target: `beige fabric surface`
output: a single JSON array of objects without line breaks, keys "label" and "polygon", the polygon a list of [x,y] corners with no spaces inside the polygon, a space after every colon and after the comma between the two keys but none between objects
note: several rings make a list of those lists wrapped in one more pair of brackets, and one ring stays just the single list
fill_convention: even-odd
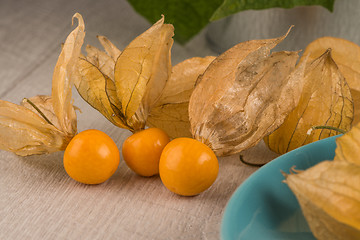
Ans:
[{"label": "beige fabric surface", "polygon": [[[116,173],[105,183],[93,186],[84,185],[74,181],[67,176],[62,164],[63,152],[40,156],[20,157],[8,152],[0,151],[0,239],[125,239],[129,240],[148,239],[218,239],[222,215],[227,202],[238,186],[258,168],[246,166],[240,162],[238,155],[219,159],[220,167],[219,177],[210,189],[196,197],[180,197],[168,191],[162,184],[159,177],[143,178],[131,172],[122,160]],[[50,94],[52,73],[60,50],[60,45],[71,30],[71,17],[76,11],[83,15],[86,26],[85,44],[90,44],[100,47],[95,35],[105,35],[121,50],[135,37],[148,28],[150,24],[133,10],[125,0],[107,0],[103,1],[87,0],[38,0],[34,1],[18,0],[0,0],[0,99],[18,103],[24,98],[40,94]],[[99,113],[87,105],[74,90],[75,105],[81,109],[83,113],[78,113],[78,123],[79,131],[91,128],[99,129],[110,135],[120,149],[123,141],[131,132],[114,127]],[[204,56],[217,54],[207,44],[206,29],[184,46],[175,43],[172,52],[173,65],[192,56]],[[278,156],[261,144],[241,154],[249,161],[258,162],[266,162]],[[257,38],[278,36],[275,34],[269,35],[261,29]]]}]

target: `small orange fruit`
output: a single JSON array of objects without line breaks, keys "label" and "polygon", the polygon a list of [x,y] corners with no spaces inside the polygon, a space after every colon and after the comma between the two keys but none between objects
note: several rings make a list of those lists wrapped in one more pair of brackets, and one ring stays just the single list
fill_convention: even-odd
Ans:
[{"label": "small orange fruit", "polygon": [[65,170],[70,177],[79,182],[86,184],[98,184],[103,182],[110,178],[115,172],[118,167],[120,159],[119,151],[114,141],[106,134],[101,131],[92,129],[90,130],[86,130],[76,135],[69,143],[65,150],[63,161]]},{"label": "small orange fruit", "polygon": [[196,195],[206,190],[213,184],[216,179],[218,174],[219,166],[217,158],[213,151],[206,145],[194,139],[188,138],[177,138],[170,142],[164,149],[161,155],[159,167],[160,178],[165,186],[171,191],[177,194],[185,196],[191,196]]},{"label": "small orange fruit", "polygon": [[159,173],[159,162],[161,153],[164,147],[168,144],[170,140],[167,134],[162,130],[158,128],[149,128],[144,130],[137,132],[132,135],[125,140],[122,147],[122,152],[124,160],[128,166],[132,170],[139,175],[147,177],[155,175]]}]

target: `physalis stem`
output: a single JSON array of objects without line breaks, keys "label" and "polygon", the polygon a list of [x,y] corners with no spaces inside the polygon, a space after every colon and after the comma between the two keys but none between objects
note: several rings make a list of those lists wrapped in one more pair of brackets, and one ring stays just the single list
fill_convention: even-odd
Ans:
[{"label": "physalis stem", "polygon": [[342,134],[346,134],[344,133],[348,132],[342,129],[336,128],[338,127],[328,126],[315,126],[311,127],[308,131],[307,134],[310,135],[313,130],[320,129],[324,129],[333,130],[338,132]]}]

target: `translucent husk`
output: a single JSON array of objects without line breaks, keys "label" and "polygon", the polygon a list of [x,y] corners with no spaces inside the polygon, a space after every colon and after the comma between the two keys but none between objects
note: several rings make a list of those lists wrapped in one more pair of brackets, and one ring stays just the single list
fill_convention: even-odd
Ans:
[{"label": "translucent husk", "polygon": [[4,150],[10,151],[22,156],[49,153],[64,150],[68,143],[77,132],[77,120],[73,103],[71,91],[73,82],[77,76],[77,64],[81,48],[85,34],[85,26],[81,15],[77,13],[72,17],[78,19],[78,26],[70,33],[62,47],[61,52],[54,70],[52,82],[52,92],[51,96],[36,96],[22,101],[21,105],[17,105],[6,101],[0,100],[0,148]]},{"label": "translucent husk", "polygon": [[173,26],[169,24],[164,24],[164,17],[163,17],[150,28],[131,42],[122,52],[118,49],[107,38],[102,36],[98,37],[99,41],[104,46],[105,52],[91,46],[86,46],[87,56],[83,56],[79,61],[81,79],[76,80],[75,85],[80,95],[93,107],[105,116],[110,122],[119,127],[127,129],[133,132],[139,131],[145,128],[146,121],[150,111],[159,98],[171,74],[171,49],[173,42]]},{"label": "translucent husk", "polygon": [[116,126],[135,132],[145,129],[145,125],[162,129],[172,138],[181,137],[191,137],[188,109],[189,99],[198,78],[216,57],[196,57],[187,59],[172,67],[170,51],[173,42],[172,38],[174,29],[172,25],[164,24],[164,17],[130,43],[122,52],[104,36],[97,36],[105,51],[89,45],[86,48],[87,55],[80,58],[79,62],[81,79],[75,82],[75,86],[82,97]]},{"label": "translucent husk", "polygon": [[343,161],[351,163],[360,166],[360,157],[359,159],[360,153],[360,123],[358,123],[358,124],[353,127],[352,127],[351,131],[340,137],[336,140],[337,146],[336,150],[335,151],[336,154],[334,160],[337,161]]},{"label": "translucent husk", "polygon": [[206,69],[215,58],[216,57],[209,56],[204,58],[196,57],[184,60],[173,67],[170,79],[167,82],[161,96],[152,109],[146,123],[150,126],[164,129],[171,138],[182,137],[192,137],[190,130],[190,126],[188,110],[189,100],[195,86],[196,81],[201,74],[203,74]]},{"label": "translucent husk", "polygon": [[278,38],[262,40],[254,40],[238,44],[222,54],[213,61],[198,80],[189,102],[189,114],[192,134],[194,138],[207,144],[219,156],[234,154],[251,147],[258,143],[263,137],[273,131],[281,125],[285,118],[296,106],[299,100],[303,84],[305,64],[301,64],[295,70],[295,65],[298,58],[298,52],[280,52],[270,54],[270,50],[283,40],[287,35]]},{"label": "translucent husk", "polygon": [[[278,153],[282,154],[312,142],[338,134],[338,132],[330,129],[319,129],[308,132],[313,126],[326,126],[338,128],[349,132],[353,118],[353,103],[350,89],[345,79],[331,56],[331,50],[329,49],[318,58],[307,65],[305,73],[305,81],[303,91],[298,105],[287,117],[283,124],[275,131],[263,139],[270,149]],[[304,63],[307,61],[300,61]]]},{"label": "translucent husk", "polygon": [[[323,37],[315,40],[308,45],[303,54],[308,56],[307,62],[311,62],[320,56],[328,49],[332,49],[332,57],[337,65],[340,71],[345,78],[350,88],[351,94],[354,100],[354,119],[353,124],[357,124],[360,120],[360,57],[360,46],[352,42],[345,39],[332,37]],[[303,57],[300,61],[304,61]]]}]

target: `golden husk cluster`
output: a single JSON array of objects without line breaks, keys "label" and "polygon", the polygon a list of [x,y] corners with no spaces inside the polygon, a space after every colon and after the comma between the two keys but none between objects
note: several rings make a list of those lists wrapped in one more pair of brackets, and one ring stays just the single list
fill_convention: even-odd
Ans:
[{"label": "golden husk cluster", "polygon": [[[300,59],[297,51],[272,52],[273,48],[285,39],[291,29],[283,36],[271,39],[255,40],[240,43],[218,56],[199,57],[189,58],[172,67],[171,60],[171,48],[173,44],[174,26],[164,23],[164,17],[135,39],[122,52],[105,36],[97,36],[105,51],[89,45],[85,47],[87,55],[80,54],[85,35],[85,25],[80,13],[73,16],[78,19],[78,25],[69,35],[64,44],[53,73],[51,96],[37,96],[24,99],[20,105],[0,100],[0,148],[22,156],[47,153],[63,150],[77,132],[77,120],[72,98],[71,89],[74,84],[82,98],[116,126],[135,132],[141,131],[147,126],[160,128],[166,131],[171,138],[182,137],[192,137],[206,144],[219,156],[235,154],[254,146],[263,139],[270,149],[281,154],[309,143],[338,134],[334,128],[350,131],[353,122],[359,123],[360,83],[360,47],[346,40],[329,37],[320,38],[309,44]],[[314,235],[320,239],[360,239],[360,164],[358,158],[360,151],[360,125],[356,125],[350,132],[339,139],[335,161],[326,161],[301,173],[288,175],[285,180],[297,197]],[[321,124],[326,129],[308,130]]]},{"label": "golden husk cluster", "polygon": [[[51,96],[39,96],[24,100],[21,106],[1,101],[0,121],[2,122],[0,134],[11,134],[16,139],[25,134],[21,141],[13,140],[0,142],[0,148],[22,155],[38,154],[62,150],[76,133],[76,117],[71,97],[71,87],[74,83],[81,97],[116,126],[135,132],[142,130],[147,126],[160,128],[166,131],[171,138],[182,137],[192,137],[208,145],[219,157],[238,153],[255,145],[263,139],[270,149],[281,154],[311,142],[337,134],[334,130],[325,129],[308,132],[312,126],[320,125],[338,128],[348,131],[354,118],[354,107],[353,98],[357,99],[360,95],[359,76],[358,70],[360,65],[355,53],[360,53],[359,46],[341,39],[329,38],[321,38],[310,44],[299,61],[299,52],[290,51],[270,52],[274,47],[286,38],[290,30],[283,36],[271,39],[255,40],[240,43],[218,56],[198,57],[191,58],[172,66],[171,61],[171,50],[173,43],[174,27],[170,24],[164,24],[164,16],[146,31],[137,37],[122,52],[105,36],[97,36],[105,51],[89,45],[86,48],[86,56],[80,53],[85,34],[85,27],[80,13],[73,16],[79,19],[79,25],[70,34],[64,45],[53,74],[53,86]],[[27,123],[13,115],[15,110],[26,115]],[[355,103],[355,121],[357,122],[357,107]]]}]

